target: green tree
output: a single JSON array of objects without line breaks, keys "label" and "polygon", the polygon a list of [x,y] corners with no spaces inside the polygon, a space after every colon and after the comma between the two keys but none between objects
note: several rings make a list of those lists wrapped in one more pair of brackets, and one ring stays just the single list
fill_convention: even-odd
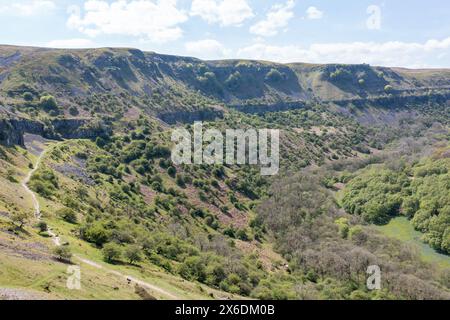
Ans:
[{"label": "green tree", "polygon": [[276,69],[272,68],[266,75],[265,80],[266,78],[266,81],[272,82],[274,83],[282,81],[285,76],[285,75]]},{"label": "green tree", "polygon": [[48,231],[48,227],[47,223],[43,221],[39,221],[37,225],[37,227],[39,230],[39,232],[44,232]]},{"label": "green tree", "polygon": [[67,246],[58,246],[54,248],[53,253],[58,260],[63,261],[70,262],[72,255],[70,248]]},{"label": "green tree", "polygon": [[25,212],[18,211],[14,213],[13,213],[11,217],[12,222],[20,229],[23,229],[24,226],[27,222],[29,218],[29,214]]},{"label": "green tree", "polygon": [[29,102],[33,101],[34,97],[32,93],[28,92],[25,92],[23,95],[24,100],[28,102]]},{"label": "green tree", "polygon": [[249,237],[246,231],[247,230],[241,229],[237,231],[236,236],[239,239],[243,241],[249,241]]},{"label": "green tree", "polygon": [[105,244],[102,250],[103,257],[106,262],[111,263],[121,259],[122,253],[122,248],[118,245],[115,243],[108,243],[106,244]]},{"label": "green tree", "polygon": [[205,265],[201,258],[201,257],[196,256],[192,256],[185,259],[185,260],[179,267],[178,273],[184,278],[188,280],[196,280],[201,282],[205,281],[206,277],[206,274]]},{"label": "green tree", "polygon": [[94,243],[98,246],[102,246],[104,244],[109,241],[110,232],[104,228],[104,227],[100,222],[96,222],[96,223],[86,225],[81,228],[80,227],[80,232],[81,238],[89,242]]},{"label": "green tree", "polygon": [[73,210],[69,208],[64,208],[59,210],[55,213],[59,216],[64,220],[69,223],[74,224],[76,224],[78,221],[77,213]]},{"label": "green tree", "polygon": [[55,110],[59,107],[58,106],[56,99],[53,96],[49,95],[45,95],[40,98],[40,106],[46,110],[50,111],[51,110]]},{"label": "green tree", "polygon": [[347,238],[349,230],[349,226],[348,219],[346,218],[340,218],[335,221],[335,222],[339,229],[339,233],[342,238]]},{"label": "green tree", "polygon": [[141,252],[142,252],[141,248],[137,245],[130,245],[125,249],[124,256],[128,261],[131,264],[142,261],[142,256]]},{"label": "green tree", "polygon": [[176,168],[172,166],[170,166],[167,171],[168,173],[171,177],[175,177],[175,176],[177,172]]},{"label": "green tree", "polygon": [[384,91],[387,93],[392,93],[394,89],[393,86],[389,85],[387,85],[384,87]]}]

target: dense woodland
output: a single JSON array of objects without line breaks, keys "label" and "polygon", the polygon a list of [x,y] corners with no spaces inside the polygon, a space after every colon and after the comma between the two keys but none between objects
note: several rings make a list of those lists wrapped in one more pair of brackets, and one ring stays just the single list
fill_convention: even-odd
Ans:
[{"label": "dense woodland", "polygon": [[[280,178],[271,186],[269,198],[258,207],[258,217],[276,240],[277,247],[288,260],[293,273],[299,272],[312,279],[313,284],[309,283],[309,289],[301,292],[329,298],[401,298],[412,299],[448,297],[448,270],[430,272],[431,267],[422,262],[417,252],[406,244],[384,237],[370,227],[371,223],[383,224],[396,215],[406,215],[417,230],[424,232],[423,240],[439,251],[445,252],[448,241],[448,215],[445,208],[449,194],[446,164],[448,165],[448,146],[429,154],[431,147],[428,140],[414,141],[407,138],[395,148],[366,161],[354,160],[331,164],[318,169],[308,169],[300,173]],[[379,292],[366,292],[360,281],[365,275],[365,266],[375,263],[388,272],[384,279],[383,287],[388,290]],[[341,202],[336,200],[336,186],[345,183]],[[435,211],[430,211],[430,204]]]}]

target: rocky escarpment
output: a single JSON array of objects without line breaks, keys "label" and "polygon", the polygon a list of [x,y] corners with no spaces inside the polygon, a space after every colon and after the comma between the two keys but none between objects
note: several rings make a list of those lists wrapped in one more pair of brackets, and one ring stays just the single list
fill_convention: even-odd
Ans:
[{"label": "rocky escarpment", "polygon": [[229,106],[231,109],[248,114],[262,114],[272,112],[280,112],[305,108],[310,104],[314,103],[331,104],[346,108],[353,106],[358,108],[373,107],[383,109],[401,109],[406,107],[409,105],[422,105],[431,103],[444,104],[450,101],[450,90],[431,94],[423,94],[425,93],[402,95],[394,94],[371,98],[359,99],[325,100],[314,99],[309,101],[302,101],[282,102],[274,104],[234,105]]},{"label": "rocky escarpment", "polygon": [[[58,135],[62,138],[67,139],[94,139],[98,137],[106,137],[112,134],[111,128],[103,122],[83,119],[58,119],[51,121],[50,126],[54,135]],[[53,133],[47,133],[51,135]]]},{"label": "rocky escarpment", "polygon": [[213,121],[217,119],[221,119],[225,116],[223,110],[217,109],[203,109],[205,110],[189,111],[182,111],[176,112],[160,113],[157,117],[167,124],[186,123],[192,123],[196,121]]},{"label": "rocky escarpment", "polygon": [[[426,90],[433,88],[439,90],[447,87],[450,80],[450,69],[430,70],[412,70],[369,66],[365,64],[355,65],[333,64],[328,65],[306,64],[282,64],[263,61],[238,60],[204,61],[193,58],[164,55],[132,49],[120,49],[108,48],[73,50],[31,48],[0,46],[0,95],[20,101],[25,93],[30,93],[36,98],[45,93],[56,97],[61,108],[68,109],[76,105],[82,105],[91,112],[106,114],[112,110],[100,110],[99,104],[127,105],[131,103],[135,106],[158,113],[164,110],[163,118],[174,123],[172,112],[197,110],[217,104],[235,105],[288,103],[294,101],[362,99],[383,96],[391,92]],[[196,117],[203,117],[200,111]]]},{"label": "rocky escarpment", "polygon": [[345,106],[352,105],[357,107],[372,106],[380,108],[401,108],[409,104],[415,104],[420,105],[430,103],[435,103],[442,104],[447,102],[450,98],[450,89],[449,91],[440,93],[432,94],[404,95],[394,95],[386,96],[364,99],[355,99],[341,100],[331,101],[331,102],[340,106]]},{"label": "rocky escarpment", "polygon": [[23,145],[23,133],[12,125],[10,121],[8,121],[5,119],[0,119],[0,144],[9,146],[14,145]]},{"label": "rocky escarpment", "polygon": [[283,102],[275,104],[263,105],[265,104],[245,105],[236,105],[229,107],[237,111],[249,114],[262,114],[272,112],[279,112],[293,110],[300,109],[304,108],[308,103],[304,101],[295,101],[293,102]]},{"label": "rocky escarpment", "polygon": [[53,139],[93,139],[100,136],[108,136],[111,132],[110,128],[103,122],[84,119],[58,119],[49,121],[45,123],[40,121],[21,118],[5,118],[0,120],[0,143],[7,146],[20,145],[24,145],[24,139],[23,137],[25,133],[40,135],[46,138]]}]

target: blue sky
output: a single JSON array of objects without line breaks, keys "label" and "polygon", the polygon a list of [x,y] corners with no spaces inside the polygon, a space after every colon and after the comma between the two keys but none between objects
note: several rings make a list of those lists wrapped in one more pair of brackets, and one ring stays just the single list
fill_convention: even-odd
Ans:
[{"label": "blue sky", "polygon": [[54,47],[131,47],[163,53],[194,56],[206,59],[241,58],[262,59],[280,62],[343,63],[369,63],[374,65],[398,66],[415,68],[428,67],[450,67],[450,2],[446,0],[383,0],[273,0],[267,1],[243,0],[75,0],[0,0],[0,17],[2,24],[0,31],[0,43]]}]

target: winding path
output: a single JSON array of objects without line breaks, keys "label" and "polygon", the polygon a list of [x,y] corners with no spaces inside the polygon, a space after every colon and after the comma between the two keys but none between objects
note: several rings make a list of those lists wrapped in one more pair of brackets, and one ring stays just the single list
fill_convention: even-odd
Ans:
[{"label": "winding path", "polygon": [[[32,199],[34,210],[35,210],[34,215],[37,220],[40,221],[42,217],[41,214],[40,205],[39,201],[38,201],[35,193],[28,187],[28,183],[30,182],[31,178],[33,175],[38,169],[46,152],[45,150],[41,152],[33,169],[29,172],[25,178],[22,183],[22,187],[25,189],[27,193],[29,193]],[[56,246],[60,246],[61,244],[60,237],[59,237],[54,233],[50,227],[49,226],[47,231],[50,236],[51,236],[52,240]]]},{"label": "winding path", "polygon": [[[170,299],[175,300],[179,300],[180,298],[165,290],[161,288],[141,280],[135,278],[131,276],[123,274],[117,271],[109,269],[100,264],[90,260],[81,257],[77,255],[73,255],[75,259],[83,263],[100,270],[104,270],[105,272],[122,278],[130,284],[134,283],[148,289],[158,293]],[[21,184],[22,186],[30,196],[32,200],[34,209],[34,216],[39,222],[42,218],[39,202],[35,193],[30,189],[28,185],[34,173],[38,170],[43,158],[48,150],[43,150],[40,154],[34,167],[27,175]],[[49,226],[48,228],[48,233],[51,237],[53,242],[56,246],[61,246],[61,240],[59,236],[53,232]]]}]

